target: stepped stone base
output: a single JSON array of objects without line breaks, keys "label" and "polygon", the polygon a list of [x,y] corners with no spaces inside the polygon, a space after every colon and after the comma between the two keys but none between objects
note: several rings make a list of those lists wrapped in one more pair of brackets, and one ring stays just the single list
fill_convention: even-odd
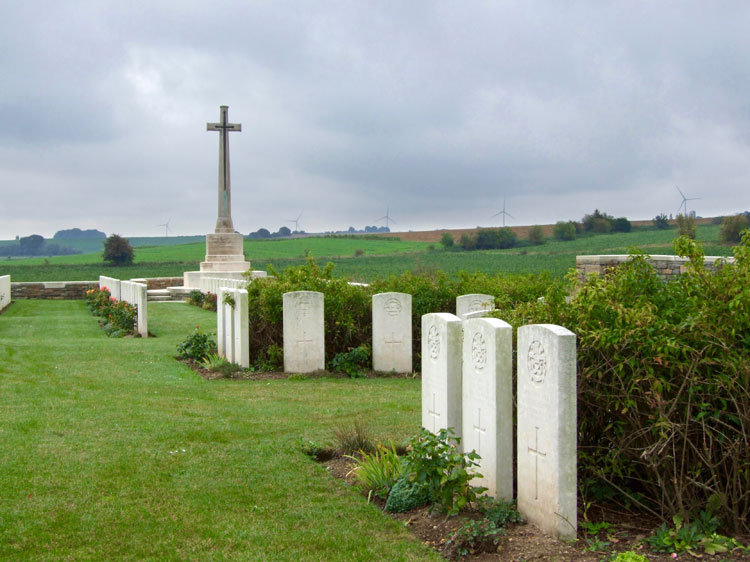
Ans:
[{"label": "stepped stone base", "polygon": [[241,234],[233,232],[226,233],[215,233],[206,235],[206,259],[200,265],[200,272],[243,272],[250,269],[250,262],[246,261],[244,255],[243,242],[243,238]]}]

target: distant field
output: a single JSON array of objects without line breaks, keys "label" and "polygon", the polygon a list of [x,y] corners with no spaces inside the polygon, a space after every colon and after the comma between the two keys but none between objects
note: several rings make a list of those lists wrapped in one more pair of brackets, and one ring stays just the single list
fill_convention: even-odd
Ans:
[{"label": "distant field", "polygon": [[[575,256],[582,254],[624,254],[633,246],[654,254],[672,254],[672,241],[677,233],[675,229],[661,230],[643,229],[628,233],[585,236],[569,242],[550,240],[539,246],[525,246],[511,249],[468,252],[458,250],[445,252],[439,244],[429,244],[425,242],[358,238],[329,238],[325,237],[275,240],[245,240],[245,253],[255,269],[266,270],[270,264],[278,269],[303,263],[308,252],[322,263],[329,261],[336,263],[335,275],[362,281],[407,271],[444,271],[448,273],[483,271],[489,273],[534,273],[545,271],[559,278],[575,265]],[[103,265],[99,253],[0,262],[0,275],[11,274],[13,281],[95,280],[101,273],[121,278],[177,276],[188,270],[196,270],[205,253],[205,244],[202,238],[200,242],[173,246],[143,246],[136,248],[136,263],[129,267],[119,268]],[[731,255],[731,248],[718,243],[719,225],[703,225],[698,227],[698,239],[702,241],[707,255]]]}]

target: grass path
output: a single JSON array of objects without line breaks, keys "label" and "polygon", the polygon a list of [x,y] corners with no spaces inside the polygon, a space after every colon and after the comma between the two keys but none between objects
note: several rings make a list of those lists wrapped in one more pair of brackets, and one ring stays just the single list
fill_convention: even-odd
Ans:
[{"label": "grass path", "polygon": [[180,304],[150,303],[150,328],[158,337],[149,339],[107,339],[81,301],[18,301],[0,317],[0,558],[18,560],[438,560],[437,556],[341,482],[327,476],[324,469],[299,452],[298,439],[329,440],[332,426],[364,417],[377,435],[401,439],[417,430],[419,423],[419,382],[415,380],[206,381],[172,359],[175,346],[199,323],[210,330],[215,324],[214,314]]}]

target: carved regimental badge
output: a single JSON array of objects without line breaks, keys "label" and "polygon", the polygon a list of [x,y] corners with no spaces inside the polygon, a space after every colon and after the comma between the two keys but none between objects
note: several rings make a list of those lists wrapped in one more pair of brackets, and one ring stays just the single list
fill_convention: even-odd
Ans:
[{"label": "carved regimental badge", "polygon": [[430,355],[432,359],[437,359],[439,355],[440,351],[440,336],[437,327],[433,325],[430,328],[428,332],[428,346]]},{"label": "carved regimental badge", "polygon": [[486,366],[487,356],[487,349],[486,342],[481,332],[478,332],[474,334],[472,341],[472,358],[474,366],[477,370],[482,370]]},{"label": "carved regimental badge", "polygon": [[547,373],[547,368],[546,353],[541,342],[537,340],[533,340],[529,346],[527,360],[528,371],[531,381],[538,384],[543,383]]},{"label": "carved regimental badge", "polygon": [[384,308],[386,312],[389,316],[396,316],[402,311],[402,306],[398,299],[394,298],[389,298],[385,303]]}]

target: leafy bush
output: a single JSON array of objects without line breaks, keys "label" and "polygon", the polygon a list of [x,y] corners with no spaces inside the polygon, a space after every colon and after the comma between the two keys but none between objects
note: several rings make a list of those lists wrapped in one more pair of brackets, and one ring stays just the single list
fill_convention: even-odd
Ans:
[{"label": "leafy bush", "polygon": [[553,234],[554,238],[558,240],[565,241],[575,240],[577,232],[575,223],[572,222],[558,221],[553,228]]},{"label": "leafy bush", "polygon": [[469,484],[470,480],[482,475],[466,470],[479,464],[475,461],[481,457],[475,452],[461,453],[459,448],[460,440],[451,429],[441,429],[436,435],[422,428],[418,434],[409,441],[408,452],[405,461],[405,474],[408,474],[410,481],[425,490],[431,502],[448,515],[455,515],[464,507],[475,501],[486,488],[474,487]]},{"label": "leafy bush", "polygon": [[750,219],[744,214],[737,214],[737,215],[725,217],[722,222],[719,237],[724,243],[736,243],[740,241],[741,237],[741,232],[746,229],[750,228]]},{"label": "leafy bush", "polygon": [[201,291],[196,289],[196,290],[189,291],[187,303],[193,305],[193,306],[202,307],[205,299],[205,295]]},{"label": "leafy bush", "polygon": [[484,552],[494,552],[499,542],[501,534],[504,534],[504,529],[499,528],[486,518],[485,519],[473,520],[469,521],[453,533],[446,543],[448,550],[448,554],[453,558],[462,557],[471,553]]},{"label": "leafy bush", "polygon": [[124,301],[119,301],[111,296],[109,289],[106,286],[99,289],[94,288],[87,291],[85,297],[87,306],[93,315],[100,317],[99,324],[105,331],[109,337],[121,337],[127,335],[134,335],[137,321],[137,307]]},{"label": "leafy bush", "polygon": [[737,461],[750,458],[750,299],[750,233],[734,251],[736,263],[724,265],[711,272],[704,268],[702,251],[696,242],[684,237],[675,240],[675,251],[690,259],[682,276],[663,283],[642,254],[634,253],[629,262],[605,277],[591,277],[581,282],[569,276],[570,288],[553,287],[542,301],[519,305],[505,317],[516,326],[528,323],[554,323],[571,329],[578,337],[578,473],[584,500],[617,493],[623,501],[669,516],[674,513],[696,513],[710,503],[716,503],[717,514],[734,530],[750,531],[750,471],[746,462]]},{"label": "leafy bush", "polygon": [[520,524],[524,522],[523,518],[517,510],[514,502],[510,502],[485,496],[481,496],[478,502],[478,508],[483,514],[485,518],[489,520],[498,527],[504,527],[510,524]]},{"label": "leafy bush", "polygon": [[618,554],[611,562],[649,562],[647,557],[644,556],[633,551],[627,551]]},{"label": "leafy bush", "polygon": [[452,248],[455,243],[453,236],[448,232],[444,232],[440,239],[440,244],[446,249]]},{"label": "leafy bush", "polygon": [[393,485],[388,495],[384,510],[391,513],[400,513],[421,507],[429,503],[429,497],[427,490],[413,482],[407,477],[402,476]]},{"label": "leafy bush", "polygon": [[631,222],[625,217],[621,217],[616,219],[612,222],[612,231],[615,232],[625,232],[623,233],[631,232],[632,226]]},{"label": "leafy bush", "polygon": [[365,376],[365,370],[370,366],[371,352],[369,345],[361,345],[346,352],[337,354],[329,363],[329,370],[333,372],[341,372],[345,373],[351,378],[360,378]]},{"label": "leafy bush", "polygon": [[103,260],[118,266],[131,265],[133,262],[134,252],[132,247],[127,239],[116,234],[111,234],[104,243]]},{"label": "leafy bush", "polygon": [[230,377],[239,371],[242,371],[242,367],[230,361],[225,357],[221,356],[216,353],[207,353],[205,357],[200,362],[202,367],[213,373],[218,373],[225,377]]},{"label": "leafy bush", "polygon": [[203,301],[201,307],[205,310],[216,312],[217,310],[217,295],[213,293],[206,293],[203,297]]},{"label": "leafy bush", "polygon": [[382,499],[389,498],[389,494],[396,483],[401,479],[403,472],[403,464],[392,443],[390,447],[379,444],[374,452],[368,453],[362,453],[360,457],[349,457],[356,461],[356,466],[351,470],[358,486],[369,495],[373,494]]},{"label": "leafy bush", "polygon": [[696,223],[694,217],[685,215],[679,214],[676,219],[678,230],[680,236],[685,236],[691,239],[695,239],[696,235],[697,228]]},{"label": "leafy bush", "polygon": [[655,227],[660,230],[668,229],[670,225],[669,224],[669,219],[665,213],[662,213],[653,218],[652,221]]},{"label": "leafy bush", "polygon": [[727,552],[736,548],[744,548],[736,540],[716,533],[719,523],[715,517],[705,512],[701,512],[698,518],[688,523],[684,523],[682,517],[678,515],[673,516],[674,528],[669,528],[665,522],[654,534],[645,539],[646,543],[650,545],[654,551],[668,553],[681,553],[686,552],[696,557],[700,557],[699,549],[710,555]]},{"label": "leafy bush", "polygon": [[463,249],[468,251],[475,250],[477,241],[475,236],[472,236],[466,233],[463,233],[459,241],[459,244]]},{"label": "leafy bush", "polygon": [[536,245],[540,245],[546,243],[546,236],[545,238],[543,227],[539,225],[535,225],[529,228],[528,235],[528,240],[531,244]]},{"label": "leafy bush", "polygon": [[177,353],[179,358],[193,360],[199,362],[204,360],[212,353],[216,351],[216,342],[207,334],[202,332],[197,325],[195,331],[191,334],[182,342],[177,347]]},{"label": "leafy bush", "polygon": [[613,226],[614,218],[608,214],[600,212],[597,208],[594,213],[585,215],[584,216],[581,222],[583,226],[584,231],[588,232],[603,233],[607,233],[611,231]]},{"label": "leafy bush", "polygon": [[479,229],[475,237],[476,241],[475,247],[479,250],[484,249],[505,249],[510,248],[516,245],[517,241],[516,235],[510,227],[502,227],[497,229]]}]

